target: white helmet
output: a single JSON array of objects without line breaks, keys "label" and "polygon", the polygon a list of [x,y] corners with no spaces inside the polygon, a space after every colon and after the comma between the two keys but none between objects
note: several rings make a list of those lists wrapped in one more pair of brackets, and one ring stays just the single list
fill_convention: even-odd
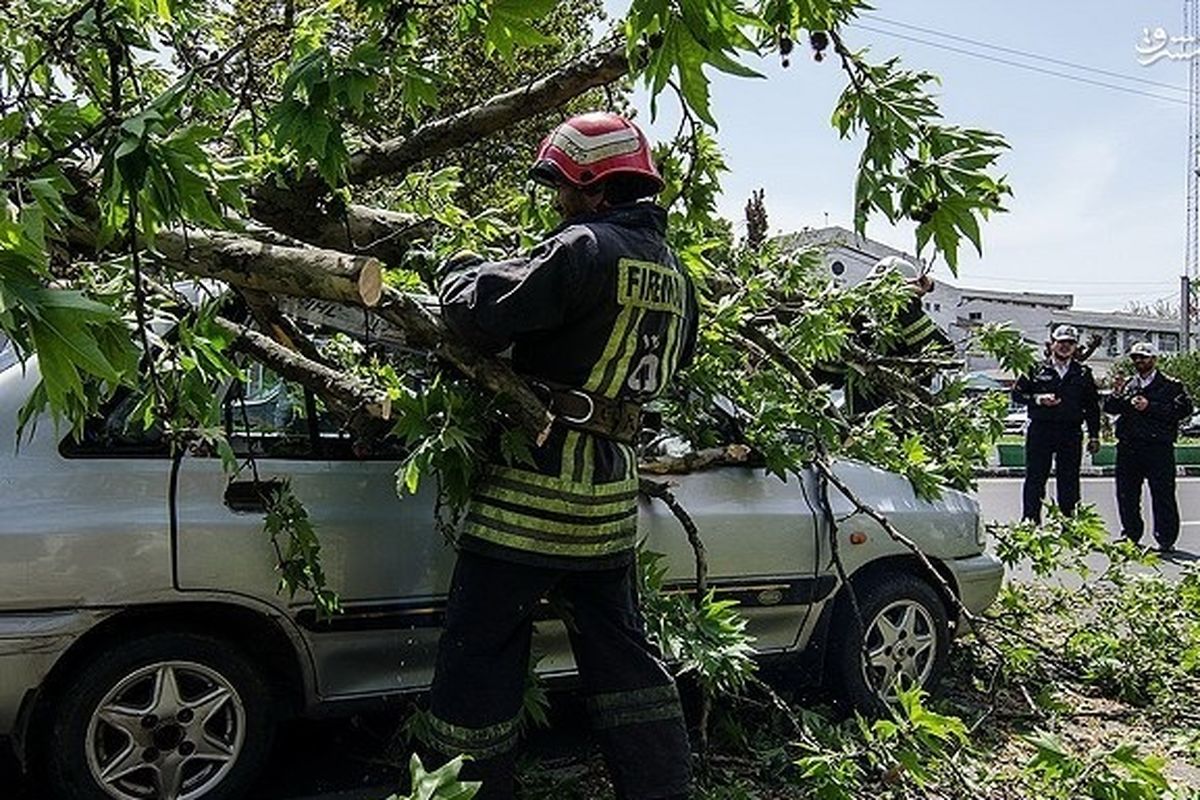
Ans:
[{"label": "white helmet", "polygon": [[1071,325],[1062,324],[1053,329],[1051,337],[1052,341],[1067,341],[1078,342],[1080,337],[1077,328]]},{"label": "white helmet", "polygon": [[881,279],[892,270],[898,273],[907,281],[916,280],[921,277],[922,271],[909,260],[895,256],[888,256],[877,261],[866,277],[865,281],[875,281]]},{"label": "white helmet", "polygon": [[1152,342],[1146,341],[1139,341],[1132,344],[1128,351],[1128,356],[1140,356],[1153,358],[1157,358],[1159,354],[1158,350]]}]

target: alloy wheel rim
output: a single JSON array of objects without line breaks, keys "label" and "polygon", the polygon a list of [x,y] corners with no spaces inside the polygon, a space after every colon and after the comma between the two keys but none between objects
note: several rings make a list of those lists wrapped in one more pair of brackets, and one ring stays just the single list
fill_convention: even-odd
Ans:
[{"label": "alloy wheel rim", "polygon": [[208,666],[188,661],[164,661],[136,669],[116,684],[93,710],[87,731],[86,756],[92,777],[108,795],[119,800],[198,800],[219,784],[234,766],[245,741],[246,713],[242,699],[227,678]]},{"label": "alloy wheel rim", "polygon": [[864,679],[871,690],[885,701],[895,700],[899,690],[915,686],[926,687],[933,671],[938,642],[936,624],[932,615],[920,602],[902,598],[886,606],[877,613],[868,626],[861,658]]}]

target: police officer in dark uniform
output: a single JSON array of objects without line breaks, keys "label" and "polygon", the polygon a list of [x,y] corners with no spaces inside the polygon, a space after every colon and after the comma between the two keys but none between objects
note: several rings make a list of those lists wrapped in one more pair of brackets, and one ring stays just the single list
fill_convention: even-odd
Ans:
[{"label": "police officer in dark uniform", "polygon": [[1175,491],[1175,466],[1174,446],[1180,422],[1192,415],[1192,403],[1181,382],[1156,370],[1157,350],[1150,342],[1137,342],[1131,348],[1129,354],[1135,368],[1135,374],[1127,380],[1117,379],[1113,393],[1104,400],[1104,411],[1117,415],[1116,493],[1123,535],[1136,544],[1145,530],[1141,512],[1142,481],[1149,483],[1153,508],[1154,536],[1162,553],[1173,553],[1179,532],[1180,520]]},{"label": "police officer in dark uniform", "polygon": [[1031,373],[1020,377],[1012,392],[1014,399],[1028,407],[1029,422],[1026,435],[1026,473],[1023,489],[1023,519],[1041,522],[1041,508],[1053,458],[1059,508],[1066,514],[1073,514],[1080,498],[1080,472],[1083,444],[1081,426],[1086,424],[1088,438],[1087,447],[1089,454],[1099,450],[1099,396],[1091,370],[1075,358],[1078,342],[1078,331],[1071,325],[1060,325],[1052,332],[1050,357]]},{"label": "police officer in dark uniform", "polygon": [[638,508],[637,437],[641,405],[659,395],[690,359],[696,342],[698,310],[693,284],[665,240],[666,212],[645,199],[663,189],[643,133],[629,121],[615,114],[591,113],[570,118],[551,133],[540,147],[531,177],[557,190],[557,207],[565,222],[527,254],[504,262],[457,261],[440,288],[444,318],[451,328],[484,351],[497,353],[512,345],[512,363],[547,400],[556,421],[546,442],[532,450],[532,463],[508,463],[494,452],[468,507],[431,694],[431,726],[435,747],[449,757],[462,752],[474,757],[463,774],[484,781],[478,800],[513,797],[513,759],[528,669],[533,619],[541,599],[552,592],[566,603],[570,639],[617,797],[632,800],[687,797],[690,783],[690,750],[676,685],[647,639],[637,604],[635,550]]}]

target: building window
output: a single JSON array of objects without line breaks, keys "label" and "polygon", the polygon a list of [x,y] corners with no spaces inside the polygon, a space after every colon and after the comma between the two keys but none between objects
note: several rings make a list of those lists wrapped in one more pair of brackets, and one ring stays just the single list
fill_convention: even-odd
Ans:
[{"label": "building window", "polygon": [[941,307],[940,302],[938,303],[934,303],[933,305],[933,309],[936,313],[941,311]]},{"label": "building window", "polygon": [[1179,348],[1179,338],[1178,334],[1170,333],[1159,333],[1159,346],[1162,351],[1167,352],[1176,352]]},{"label": "building window", "polygon": [[978,311],[973,311],[968,313],[968,320],[973,321],[981,321],[983,317],[982,312]]},{"label": "building window", "polygon": [[840,276],[844,274],[845,270],[845,264],[841,261],[834,261],[830,267],[831,272],[836,276]]}]

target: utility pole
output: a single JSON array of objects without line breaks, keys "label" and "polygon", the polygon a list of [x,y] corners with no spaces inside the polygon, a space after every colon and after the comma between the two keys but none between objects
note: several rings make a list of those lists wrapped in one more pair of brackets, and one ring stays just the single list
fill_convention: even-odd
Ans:
[{"label": "utility pole", "polygon": [[1190,343],[1192,308],[1191,277],[1184,274],[1181,279],[1180,314],[1180,351],[1185,352],[1190,351]]},{"label": "utility pole", "polygon": [[[1180,349],[1185,352],[1192,350],[1190,333],[1193,305],[1191,283],[1199,278],[1200,260],[1200,58],[1188,58],[1189,96],[1186,189],[1187,205],[1186,214],[1185,259],[1180,305],[1181,335]],[[1200,0],[1183,0],[1183,20],[1185,41],[1196,41],[1195,37],[1200,36]]]}]

